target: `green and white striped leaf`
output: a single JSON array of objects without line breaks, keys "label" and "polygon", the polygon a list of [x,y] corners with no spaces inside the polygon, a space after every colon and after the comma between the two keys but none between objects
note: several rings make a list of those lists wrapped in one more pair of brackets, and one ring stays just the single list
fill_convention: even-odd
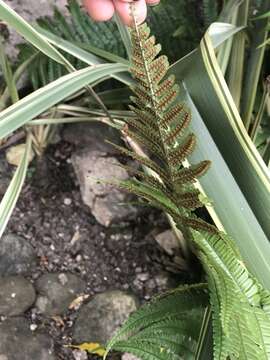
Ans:
[{"label": "green and white striped leaf", "polygon": [[68,64],[66,60],[61,53],[56,50],[53,46],[19,15],[2,0],[0,0],[0,20],[4,21],[13,28],[22,36],[29,42],[38,49],[45,54],[56,61],[64,65]]},{"label": "green and white striped leaf", "polygon": [[[252,142],[247,134],[220,69],[213,48],[217,43],[217,37],[225,39],[227,31],[219,32],[222,26],[213,24],[202,40],[200,48],[174,64],[170,70],[175,74],[179,82],[184,81],[189,98],[192,102],[188,101],[193,110],[193,121],[192,125],[199,141],[199,150],[201,158],[209,158],[213,160],[212,172],[200,181],[208,197],[214,199],[216,213],[225,230],[235,239],[249,268],[267,288],[270,288],[269,271],[269,263],[270,249],[268,238],[270,233],[269,208],[270,203],[269,178],[268,170]],[[214,159],[214,155],[219,157]]]},{"label": "green and white striped leaf", "polygon": [[[76,45],[57,36],[39,26],[35,26],[38,32],[49,42],[53,45],[62,50],[63,50],[69,54],[73,55],[73,56],[89,65],[96,65],[105,63],[105,60],[83,49]],[[111,77],[115,78],[126,85],[130,85],[132,82],[131,76],[127,74],[112,74]]]},{"label": "green and white striped leaf", "polygon": [[98,66],[83,69],[64,76],[29,95],[24,98],[0,113],[0,138],[3,138],[18,128],[34,118],[52,106],[89,84],[112,74],[127,71],[127,66],[119,64],[103,64]]},{"label": "green and white striped leaf", "polygon": [[29,135],[26,143],[25,152],[20,164],[17,169],[2,200],[0,204],[0,239],[3,234],[13,210],[15,206],[21,191],[22,187],[24,183],[27,171],[29,160],[28,162],[32,148],[31,139]]}]

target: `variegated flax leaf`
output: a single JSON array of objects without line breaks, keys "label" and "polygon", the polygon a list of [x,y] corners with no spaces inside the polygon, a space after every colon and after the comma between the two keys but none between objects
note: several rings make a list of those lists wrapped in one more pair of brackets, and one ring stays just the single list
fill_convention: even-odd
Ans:
[{"label": "variegated flax leaf", "polygon": [[[247,269],[235,244],[226,234],[220,232],[213,226],[195,216],[192,211],[202,205],[198,191],[193,187],[196,179],[205,174],[210,164],[207,160],[184,169],[182,162],[193,152],[196,145],[196,137],[188,131],[191,118],[189,110],[182,104],[177,104],[178,87],[173,76],[166,77],[169,65],[166,56],[159,56],[160,49],[146,24],[137,25],[135,20],[134,27],[130,30],[133,49],[131,72],[136,82],[131,109],[137,118],[128,118],[123,129],[125,134],[144,149],[148,157],[141,156],[130,150],[114,145],[123,153],[138,161],[142,167],[152,170],[146,173],[137,169],[132,170],[134,178],[120,183],[120,187],[129,191],[146,200],[150,204],[163,210],[172,216],[177,226],[187,234],[197,250],[197,254],[206,272],[212,312],[214,348],[214,360],[240,359],[247,360],[270,360],[270,295]],[[164,318],[158,318],[154,324],[146,321],[143,327],[136,328],[132,322],[136,315],[129,321],[107,347],[132,352],[144,360],[171,359],[194,358],[194,353],[188,355],[183,348],[186,344],[186,325],[188,321],[181,318],[177,332],[175,335],[175,314],[182,312],[178,301],[166,312],[166,332],[164,328]],[[144,314],[146,318],[156,308],[150,306]],[[160,308],[159,315],[163,314]]]}]

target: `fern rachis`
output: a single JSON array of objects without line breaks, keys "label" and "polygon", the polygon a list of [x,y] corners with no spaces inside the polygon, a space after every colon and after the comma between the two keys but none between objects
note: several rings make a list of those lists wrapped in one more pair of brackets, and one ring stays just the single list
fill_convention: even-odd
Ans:
[{"label": "fern rachis", "polygon": [[[138,118],[126,121],[123,131],[133,140],[140,143],[149,154],[149,158],[142,157],[129,150],[116,146],[122,152],[138,161],[141,165],[154,171],[157,175],[145,174],[136,170],[135,175],[139,177],[120,183],[120,187],[142,197],[152,205],[158,207],[171,215],[179,229],[183,231],[195,248],[207,275],[210,302],[213,314],[214,359],[226,359],[265,360],[270,358],[270,295],[249,272],[232,240],[225,234],[218,231],[215,227],[196,217],[191,210],[203,205],[200,201],[199,192],[192,187],[195,180],[209,169],[209,161],[204,161],[186,168],[182,168],[182,161],[195,149],[196,137],[188,132],[188,126],[191,120],[190,112],[182,105],[176,103],[178,88],[172,76],[164,79],[169,65],[165,56],[157,57],[160,51],[146,24],[138,26],[136,21],[131,33],[133,48],[133,55],[131,71],[137,84],[134,90],[136,97],[131,97],[134,104],[131,108]],[[145,360],[190,358],[192,351],[184,351],[183,344],[175,345],[173,334],[168,329],[175,321],[179,313],[178,340],[186,338],[188,317],[183,316],[184,306],[177,294],[177,301],[169,296],[168,301],[173,300],[168,309],[162,299],[157,299],[153,305],[147,306],[131,317],[108,346],[108,350],[112,348],[131,352]],[[158,307],[159,313],[154,322],[150,320],[152,312]],[[188,295],[181,288],[183,299]],[[165,320],[167,327],[161,327]],[[189,287],[183,288],[188,292]],[[193,299],[193,293],[189,300]],[[170,342],[169,333],[172,337]]]}]

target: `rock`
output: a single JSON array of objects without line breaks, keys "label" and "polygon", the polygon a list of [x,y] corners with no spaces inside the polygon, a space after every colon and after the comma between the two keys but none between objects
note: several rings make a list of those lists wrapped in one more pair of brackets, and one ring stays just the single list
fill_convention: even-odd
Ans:
[{"label": "rock", "polygon": [[77,350],[75,350],[72,352],[75,360],[87,360],[88,358],[87,352],[85,351]]},{"label": "rock", "polygon": [[140,360],[140,359],[133,355],[128,353],[124,353],[121,358],[121,360]]},{"label": "rock", "polygon": [[138,301],[135,296],[122,291],[115,290],[113,291],[108,291],[97,295],[87,304],[82,306],[75,324],[73,338],[76,343],[81,344],[79,343],[90,342],[98,343],[105,345],[124,321],[128,318],[129,315],[137,309],[138,305]]},{"label": "rock", "polygon": [[7,189],[9,184],[11,180],[11,171],[5,158],[5,156],[1,155],[0,158],[0,195],[3,195]]},{"label": "rock", "polygon": [[137,280],[141,282],[144,282],[148,280],[149,278],[149,274],[147,273],[139,273],[136,277]]},{"label": "rock", "polygon": [[70,304],[81,294],[82,294],[85,288],[85,282],[75,275],[66,273],[65,274],[54,273],[56,274],[44,274],[37,280],[36,284],[36,288],[39,294],[36,302],[36,306],[40,312],[47,316],[53,316],[62,314],[67,311]]},{"label": "rock", "polygon": [[115,151],[113,147],[104,140],[109,140],[117,144],[120,144],[120,140],[118,131],[112,128],[105,124],[96,122],[97,123],[86,124],[86,123],[66,125],[63,130],[63,138],[64,140],[73,144],[80,149],[86,149],[89,151],[100,151],[109,154]]},{"label": "rock", "polygon": [[177,239],[175,235],[172,230],[167,230],[155,236],[155,238],[159,245],[170,255],[174,255],[175,251],[177,251],[179,248],[179,244]]},{"label": "rock", "polygon": [[27,310],[29,309],[34,302],[36,297],[35,291],[32,285],[29,281],[25,279],[21,276],[10,276],[0,278],[0,315],[9,316],[15,316],[23,314]]},{"label": "rock", "polygon": [[180,284],[179,283],[176,278],[173,277],[172,274],[171,274],[167,272],[161,272],[154,276],[154,278],[155,282],[160,291],[165,291],[176,287]]},{"label": "rock", "polygon": [[36,265],[37,259],[33,248],[29,242],[23,238],[19,236],[13,234],[9,234],[4,236],[0,240],[0,276],[14,275],[18,274],[23,275],[29,274],[30,270]]},{"label": "rock", "polygon": [[96,180],[112,181],[113,179],[122,180],[126,180],[129,176],[126,170],[117,165],[121,165],[118,160],[109,156],[107,157],[105,153],[98,151],[91,151],[86,150],[76,153],[72,157],[72,162],[79,181],[82,198],[85,204],[89,206],[93,215],[100,224],[107,227],[114,223],[132,218],[137,214],[136,208],[131,205],[125,204],[129,201],[130,196],[122,191],[107,184],[101,184]]},{"label": "rock", "polygon": [[[64,0],[39,0],[38,2],[35,0],[29,0],[25,1],[17,0],[6,0],[5,3],[15,10],[19,14],[29,23],[34,22],[38,17],[53,16],[53,10],[54,6],[59,7],[62,13],[67,13],[65,7],[68,1]],[[6,51],[9,57],[13,60],[15,60],[19,50],[16,49],[16,45],[24,41],[22,39],[14,29],[10,28],[9,31],[9,35],[6,47]]]},{"label": "rock", "polygon": [[0,360],[5,360],[55,360],[55,357],[53,347],[53,343],[50,337],[42,333],[37,333],[39,332],[33,334],[29,328],[28,322],[23,318],[19,317],[15,317],[7,320],[0,324]]},{"label": "rock", "polygon": [[[15,145],[8,148],[6,152],[6,158],[9,164],[16,166],[19,166],[24,155],[26,149],[26,145],[24,142],[23,144]],[[34,156],[34,151],[31,149],[28,159],[29,163],[33,160]]]}]

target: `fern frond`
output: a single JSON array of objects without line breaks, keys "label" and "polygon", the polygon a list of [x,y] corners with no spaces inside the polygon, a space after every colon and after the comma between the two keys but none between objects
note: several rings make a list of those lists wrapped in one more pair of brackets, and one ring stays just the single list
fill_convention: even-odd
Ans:
[{"label": "fern frond", "polygon": [[113,349],[130,352],[142,359],[180,359],[185,355],[185,359],[194,356],[195,343],[199,334],[199,325],[202,320],[204,309],[208,300],[205,284],[197,284],[199,285],[182,286],[155,299],[141,308],[131,316],[107,346],[107,351]]},{"label": "fern frond", "polygon": [[168,161],[171,166],[175,168],[176,167],[190,155],[192,154],[195,148],[196,144],[196,138],[194,134],[189,134],[187,138],[180,144],[174,149],[170,150],[168,156]]},{"label": "fern frond", "polygon": [[211,164],[211,162],[206,160],[199,163],[200,164],[190,166],[189,168],[185,168],[178,171],[175,171],[172,173],[173,181],[177,189],[181,189],[181,188],[183,184],[192,183],[196,181],[196,179],[204,175],[208,170]]},{"label": "fern frond", "polygon": [[210,296],[211,302],[214,312],[215,352],[215,359],[225,359],[229,356],[238,359],[269,359],[270,355],[270,319],[269,314],[264,308],[263,301],[269,305],[269,293],[265,290],[261,291],[261,286],[255,278],[249,273],[231,239],[226,235],[222,233],[211,235],[205,232],[201,234],[194,232],[194,240],[199,251],[199,256],[201,259],[209,279]]},{"label": "fern frond", "polygon": [[[210,301],[213,313],[214,360],[240,359],[247,360],[270,360],[270,295],[249,272],[232,240],[226,235],[218,231],[216,227],[195,216],[191,210],[201,205],[199,192],[192,187],[197,178],[205,174],[210,165],[210,161],[203,161],[184,169],[181,162],[194,151],[196,143],[194,135],[187,131],[191,120],[190,112],[182,105],[175,103],[178,90],[173,77],[167,78],[165,76],[169,64],[164,56],[154,59],[150,47],[154,46],[154,37],[149,37],[150,31],[146,24],[139,26],[135,25],[131,31],[134,48],[132,73],[136,81],[135,95],[132,99],[134,112],[139,119],[127,120],[126,127],[130,137],[141,144],[150,155],[151,159],[141,157],[131,151],[118,147],[119,150],[155,172],[159,176],[142,175],[139,169],[134,174],[140,178],[119,183],[121,187],[143,198],[152,205],[170,214],[179,228],[184,230],[194,247],[207,275],[210,294]],[[175,326],[177,321],[187,322],[185,308],[186,294],[182,293],[181,300],[176,294],[168,297],[162,298],[148,308],[140,310],[131,317],[108,346],[131,352],[145,360],[188,358],[188,354],[183,347],[183,342],[187,332],[185,326],[179,328],[174,336],[171,326]],[[170,323],[174,318],[174,325]],[[163,322],[168,322],[166,327]]]},{"label": "fern frond", "polygon": [[[133,89],[136,96],[130,97],[134,105],[130,107],[139,118],[126,119],[126,124],[123,129],[124,133],[147,150],[151,157],[159,160],[159,162],[151,160],[151,170],[158,166],[157,174],[160,178],[154,181],[150,178],[144,178],[148,184],[159,190],[174,203],[175,209],[170,208],[169,214],[174,213],[174,219],[180,228],[187,223],[191,210],[204,205],[200,201],[198,192],[189,192],[185,197],[186,187],[196,181],[196,178],[203,175],[209,167],[210,162],[203,162],[185,169],[182,168],[182,163],[194,150],[196,143],[195,135],[186,133],[191,120],[190,112],[182,105],[175,103],[177,98],[179,89],[173,76],[166,77],[169,64],[166,56],[156,57],[161,49],[155,47],[155,38],[150,35],[150,30],[146,24],[139,26],[135,25],[131,32],[133,51],[131,72],[137,83]],[[139,188],[138,181],[135,187],[129,183],[126,189],[145,198],[152,204],[164,209],[164,202],[160,203],[156,197],[149,193],[149,189],[143,185]],[[121,149],[122,152],[138,160],[141,165],[145,166],[145,160],[126,150]],[[192,221],[196,228],[209,228],[200,221],[196,222],[193,216]]]},{"label": "fern frond", "polygon": [[125,148],[115,144],[108,141],[106,141],[114,147],[120,152],[125,155],[128,156],[137,161],[142,165],[145,166],[155,172],[162,180],[165,184],[168,184],[168,186],[172,186],[169,179],[167,177],[166,170],[157,164],[157,163],[146,157],[138,155],[138,154]]}]

